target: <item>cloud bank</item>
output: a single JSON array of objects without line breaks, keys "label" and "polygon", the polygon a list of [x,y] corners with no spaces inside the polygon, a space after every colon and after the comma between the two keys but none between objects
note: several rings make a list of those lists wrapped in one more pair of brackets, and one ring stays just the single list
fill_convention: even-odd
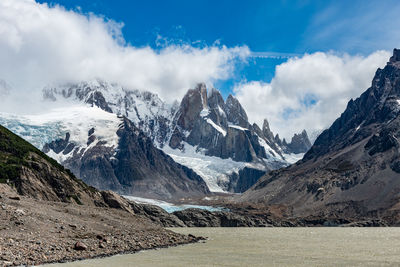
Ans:
[{"label": "cloud bank", "polygon": [[0,0],[0,79],[6,81],[12,89],[13,93],[31,96],[35,94],[39,95],[43,87],[54,82],[71,82],[99,78],[112,82],[116,82],[133,89],[149,90],[157,93],[164,99],[168,101],[182,97],[186,90],[201,81],[211,84],[215,81],[228,78],[232,75],[235,62],[245,60],[250,52],[246,46],[228,48],[224,46],[207,46],[199,48],[188,45],[170,45],[156,51],[150,47],[136,47],[126,43],[121,32],[123,24],[92,14],[82,14],[78,12],[67,10],[60,6],[52,6],[37,3],[33,0]]},{"label": "cloud bank", "polygon": [[344,110],[349,100],[358,96],[370,86],[375,72],[378,67],[383,67],[390,57],[390,53],[386,51],[378,51],[366,57],[362,56],[339,55],[332,53],[324,53],[320,52],[290,59],[286,62],[276,67],[275,75],[270,83],[256,81],[241,83],[235,86],[234,91],[237,97],[248,113],[250,119],[257,123],[261,124],[264,118],[268,118],[273,131],[287,138],[291,137],[294,133],[306,129],[310,132],[321,130],[328,127]]}]

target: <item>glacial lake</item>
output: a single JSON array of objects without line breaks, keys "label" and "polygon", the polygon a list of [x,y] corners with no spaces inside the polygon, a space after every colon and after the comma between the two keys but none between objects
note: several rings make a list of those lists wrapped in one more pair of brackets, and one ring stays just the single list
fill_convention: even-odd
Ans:
[{"label": "glacial lake", "polygon": [[134,254],[113,256],[108,258],[88,260],[62,264],[46,265],[47,266],[74,267],[80,266],[84,267],[93,266],[185,266],[400,266],[400,228],[169,228],[180,233],[204,236],[209,238],[206,243],[199,243],[163,249],[144,251]]}]

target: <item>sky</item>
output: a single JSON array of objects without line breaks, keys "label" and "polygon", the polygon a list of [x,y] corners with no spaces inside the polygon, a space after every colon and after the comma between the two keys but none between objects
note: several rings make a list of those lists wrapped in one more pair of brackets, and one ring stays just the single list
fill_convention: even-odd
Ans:
[{"label": "sky", "polygon": [[120,83],[129,88],[154,91],[167,102],[181,99],[187,89],[199,82],[206,82],[208,86],[220,89],[224,97],[233,94],[238,98],[246,110],[251,121],[261,124],[263,119],[267,118],[273,131],[287,138],[305,128],[310,134],[330,126],[345,108],[347,102],[368,88],[377,68],[384,67],[394,47],[399,47],[400,37],[400,17],[400,4],[396,1],[288,1],[252,1],[218,0],[180,1],[64,0],[0,0],[0,90],[2,111],[31,112],[40,106],[35,99],[40,97],[42,88],[54,83],[99,78]]}]

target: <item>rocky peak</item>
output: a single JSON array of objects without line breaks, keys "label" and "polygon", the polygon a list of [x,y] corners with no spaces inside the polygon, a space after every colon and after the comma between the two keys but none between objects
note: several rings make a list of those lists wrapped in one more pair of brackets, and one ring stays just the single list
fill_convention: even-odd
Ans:
[{"label": "rocky peak", "polygon": [[245,128],[248,128],[249,124],[247,115],[244,109],[240,103],[236,98],[231,95],[229,95],[226,101],[226,109],[227,117],[228,121],[234,124],[234,125],[238,125]]},{"label": "rocky peak", "polygon": [[306,152],[310,149],[311,145],[311,143],[308,137],[306,130],[303,130],[302,133],[298,134],[294,134],[294,135],[291,140],[291,143],[287,145],[291,151],[292,152],[296,154],[300,153],[304,153]]},{"label": "rocky peak", "polygon": [[276,134],[274,138],[275,142],[279,145],[281,144],[281,140],[279,136],[279,134]]},{"label": "rocky peak", "polygon": [[100,91],[95,91],[91,93],[90,93],[85,101],[85,103],[89,104],[93,107],[94,106],[98,107],[108,112],[112,113],[112,109],[109,106],[106,100],[103,95]]},{"label": "rocky peak", "polygon": [[181,127],[186,130],[190,130],[193,128],[193,124],[195,120],[199,115],[204,108],[204,106],[207,102],[207,92],[203,90],[202,84],[199,84],[195,89],[191,89],[186,93],[181,102],[180,107],[178,111],[178,119],[177,124]]},{"label": "rocky peak", "polygon": [[396,49],[396,47],[393,51],[393,54],[389,61],[391,63],[395,63],[400,61],[400,49]]},{"label": "rocky peak", "polygon": [[220,108],[223,109],[225,108],[225,104],[223,98],[221,94],[217,89],[213,88],[210,91],[208,98],[208,104],[211,109],[216,109]]},{"label": "rocky peak", "polygon": [[285,138],[283,138],[282,143],[283,146],[288,146],[288,144]]},{"label": "rocky peak", "polygon": [[[67,98],[78,102],[87,104],[98,107],[108,112],[127,117],[139,128],[146,133],[158,147],[163,147],[168,135],[172,117],[178,108],[176,104],[169,105],[160,99],[157,94],[151,92],[145,91],[134,90],[127,88],[115,83],[111,83],[98,79],[90,81],[84,81],[77,83],[69,83],[48,87],[43,90],[43,97],[52,101],[57,101],[58,98]],[[199,91],[204,90],[204,85],[199,85]]]},{"label": "rocky peak", "polygon": [[273,140],[274,138],[272,131],[270,129],[269,124],[267,119],[264,119],[263,124],[262,131],[264,136],[270,140]]}]

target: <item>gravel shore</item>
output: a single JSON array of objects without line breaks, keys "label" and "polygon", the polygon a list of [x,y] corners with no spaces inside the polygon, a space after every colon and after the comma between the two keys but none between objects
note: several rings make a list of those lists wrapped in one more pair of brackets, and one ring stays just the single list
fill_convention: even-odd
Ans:
[{"label": "gravel shore", "polygon": [[35,265],[56,262],[62,262],[134,252],[141,250],[172,246],[196,242],[201,238],[178,234],[155,225],[145,218],[125,211],[111,208],[87,206],[68,203],[40,201],[15,195],[11,192],[0,191],[0,266]]}]

